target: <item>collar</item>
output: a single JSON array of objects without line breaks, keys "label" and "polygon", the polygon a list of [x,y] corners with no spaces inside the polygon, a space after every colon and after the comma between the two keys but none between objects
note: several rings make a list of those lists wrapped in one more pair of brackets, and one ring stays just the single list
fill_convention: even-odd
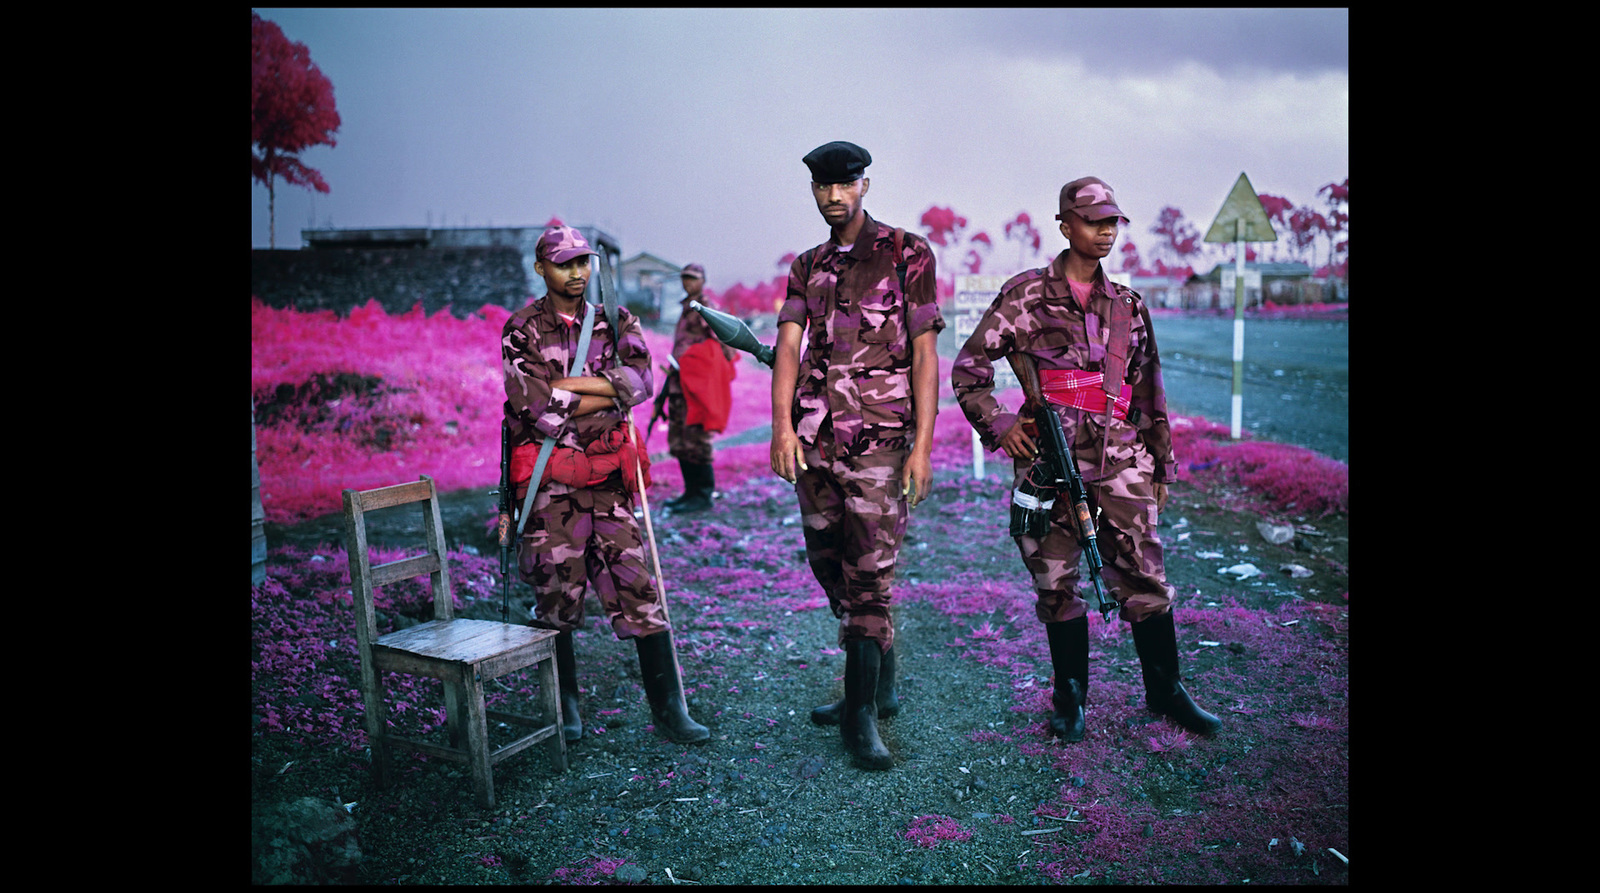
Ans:
[{"label": "collar", "polygon": [[[847,255],[858,261],[866,260],[871,255],[873,246],[878,236],[881,226],[863,209],[863,225]],[[830,230],[830,236],[825,245],[831,245],[835,251],[843,246],[837,241],[835,236]]]},{"label": "collar", "polygon": [[[1051,302],[1069,302],[1077,306],[1064,270],[1069,251],[1063,249],[1046,269],[1043,297]],[[1095,273],[1091,284],[1090,301],[1097,292],[1108,296],[1112,293],[1110,284],[1105,276],[1102,264],[1097,263]]]}]

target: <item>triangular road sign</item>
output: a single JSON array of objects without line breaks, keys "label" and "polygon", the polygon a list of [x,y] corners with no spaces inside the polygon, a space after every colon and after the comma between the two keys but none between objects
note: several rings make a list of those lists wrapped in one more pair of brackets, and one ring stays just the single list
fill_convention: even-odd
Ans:
[{"label": "triangular road sign", "polygon": [[[1206,243],[1260,242],[1273,242],[1278,239],[1266,212],[1246,175],[1241,173],[1204,237]],[[1242,236],[1235,223],[1243,223]]]}]

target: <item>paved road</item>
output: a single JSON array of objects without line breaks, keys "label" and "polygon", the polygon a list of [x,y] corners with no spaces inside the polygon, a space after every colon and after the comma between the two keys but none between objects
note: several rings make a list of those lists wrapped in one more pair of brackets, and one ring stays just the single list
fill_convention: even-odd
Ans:
[{"label": "paved road", "polygon": [[[1246,319],[1244,325],[1242,427],[1263,439],[1304,446],[1344,462],[1349,462],[1348,397],[1348,319]],[[1231,423],[1233,324],[1231,316],[1158,316],[1154,322],[1171,413],[1197,415],[1224,426]]]},{"label": "paved road", "polygon": [[[1261,439],[1304,446],[1348,464],[1348,319],[1246,319],[1241,427]],[[1233,322],[1232,316],[1159,316],[1154,321],[1170,412],[1181,415],[1198,416],[1223,426],[1231,425]],[[770,426],[759,426],[717,441],[719,447],[770,440]],[[959,347],[952,339],[941,340],[940,351],[953,357]],[[941,388],[949,400],[947,382]]]}]

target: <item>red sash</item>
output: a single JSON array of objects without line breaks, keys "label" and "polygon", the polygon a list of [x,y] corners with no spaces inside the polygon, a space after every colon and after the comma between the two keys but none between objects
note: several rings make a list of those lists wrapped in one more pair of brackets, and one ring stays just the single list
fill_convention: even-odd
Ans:
[{"label": "red sash", "polygon": [[[1047,402],[1094,412],[1104,412],[1106,404],[1106,393],[1103,389],[1104,377],[1103,373],[1078,370],[1040,370],[1041,391]],[[1120,393],[1113,403],[1112,414],[1114,418],[1126,420],[1131,398],[1131,386],[1125,383],[1120,387]]]}]

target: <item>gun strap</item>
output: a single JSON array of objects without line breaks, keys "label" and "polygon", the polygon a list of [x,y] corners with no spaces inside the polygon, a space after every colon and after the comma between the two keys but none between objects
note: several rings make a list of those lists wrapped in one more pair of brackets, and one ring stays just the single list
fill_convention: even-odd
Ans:
[{"label": "gun strap", "polygon": [[1100,477],[1104,477],[1104,465],[1108,446],[1114,401],[1120,394],[1126,376],[1131,335],[1132,295],[1119,295],[1118,291],[1102,269],[1101,274],[1104,287],[1111,305],[1110,329],[1107,350],[1103,366],[1103,386],[1106,396],[1105,436],[1101,452]]},{"label": "gun strap", "polygon": [[[555,437],[547,436],[541,446],[529,483],[527,492],[517,526],[517,535],[520,540],[524,530],[546,465],[555,445]],[[586,360],[591,339],[595,313],[594,306],[585,301],[585,315],[576,351],[570,360],[570,368],[567,377],[576,377],[583,367]]]}]

